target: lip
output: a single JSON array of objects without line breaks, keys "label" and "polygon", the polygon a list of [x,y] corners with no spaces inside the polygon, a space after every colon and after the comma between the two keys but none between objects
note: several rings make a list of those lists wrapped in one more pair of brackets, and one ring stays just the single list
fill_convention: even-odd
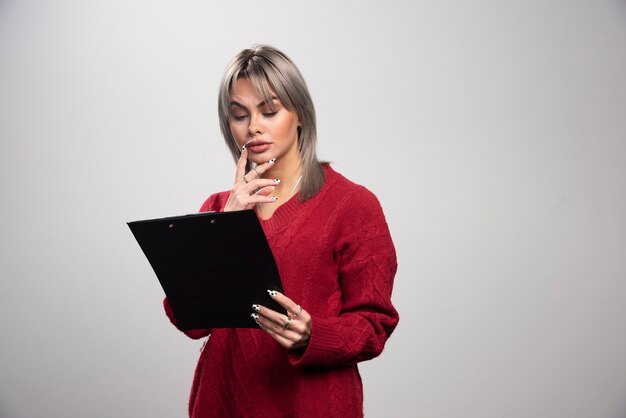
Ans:
[{"label": "lip", "polygon": [[271,143],[267,141],[257,140],[252,140],[245,144],[246,149],[247,149],[252,152],[257,153],[265,152],[266,150],[270,148],[271,144]]}]

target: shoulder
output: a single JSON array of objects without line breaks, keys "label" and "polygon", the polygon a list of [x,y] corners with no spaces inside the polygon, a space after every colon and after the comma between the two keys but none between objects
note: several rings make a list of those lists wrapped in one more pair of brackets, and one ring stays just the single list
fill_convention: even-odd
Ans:
[{"label": "shoulder", "polygon": [[338,209],[347,210],[353,215],[360,213],[382,212],[381,205],[375,194],[365,187],[350,180],[332,168],[328,165],[324,166],[327,181],[325,185],[327,188],[327,198],[336,205]]},{"label": "shoulder", "polygon": [[346,240],[367,240],[374,236],[382,235],[389,236],[388,225],[381,204],[375,194],[365,187],[348,179],[328,166],[325,166],[326,176],[325,190],[321,197],[324,201],[321,206],[327,209],[329,215],[324,218],[332,225],[337,243],[340,247],[344,245]]},{"label": "shoulder", "polygon": [[225,191],[210,195],[205,201],[200,208],[200,212],[219,212],[223,211],[223,209],[227,201],[229,195],[229,191]]},{"label": "shoulder", "polygon": [[382,207],[375,194],[362,185],[354,183],[328,167],[327,172],[329,195],[324,197],[332,197],[328,203],[333,206],[334,215],[329,220],[333,227],[335,243],[344,260],[360,260],[375,255],[383,255],[391,260],[395,260],[395,249],[393,243]]}]

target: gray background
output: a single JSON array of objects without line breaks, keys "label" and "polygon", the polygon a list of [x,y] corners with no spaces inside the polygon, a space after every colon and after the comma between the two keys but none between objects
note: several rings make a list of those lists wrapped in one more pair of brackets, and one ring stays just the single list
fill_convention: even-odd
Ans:
[{"label": "gray background", "polygon": [[336,169],[375,192],[382,203],[400,256],[394,299],[402,319],[381,358],[363,364],[367,417],[626,417],[626,5],[623,0],[340,2],[80,1],[4,1],[0,3],[0,163],[2,203],[0,207],[0,417],[183,417],[201,342],[187,339],[169,324],[161,308],[162,290],[126,226],[125,221],[194,212],[208,194],[229,188],[235,168],[218,131],[216,104],[218,82],[231,56],[254,43],[269,43],[287,51],[304,73],[318,109],[320,157],[334,161]]}]

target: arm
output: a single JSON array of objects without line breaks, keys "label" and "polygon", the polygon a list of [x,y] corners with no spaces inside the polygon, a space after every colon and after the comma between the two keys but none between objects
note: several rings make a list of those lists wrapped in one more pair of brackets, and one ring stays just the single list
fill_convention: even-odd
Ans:
[{"label": "arm", "polygon": [[295,365],[306,366],[346,366],[376,357],[381,353],[387,340],[397,325],[399,317],[391,302],[392,285],[397,268],[396,254],[382,210],[373,194],[366,192],[357,199],[358,206],[349,208],[349,216],[354,220],[342,234],[345,238],[339,244],[339,277],[342,295],[342,307],[339,315],[328,317],[315,316],[311,318],[311,334],[306,348],[302,350],[290,350],[289,355],[290,362]]}]

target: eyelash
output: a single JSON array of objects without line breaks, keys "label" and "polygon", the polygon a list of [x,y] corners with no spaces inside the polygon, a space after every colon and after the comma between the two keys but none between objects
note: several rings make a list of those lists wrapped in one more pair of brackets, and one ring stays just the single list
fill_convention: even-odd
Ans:
[{"label": "eyelash", "polygon": [[[233,116],[233,119],[237,121],[243,121],[249,115],[245,115],[241,116]],[[278,112],[265,112],[267,113],[263,113],[263,116],[270,118],[274,116]]]}]

